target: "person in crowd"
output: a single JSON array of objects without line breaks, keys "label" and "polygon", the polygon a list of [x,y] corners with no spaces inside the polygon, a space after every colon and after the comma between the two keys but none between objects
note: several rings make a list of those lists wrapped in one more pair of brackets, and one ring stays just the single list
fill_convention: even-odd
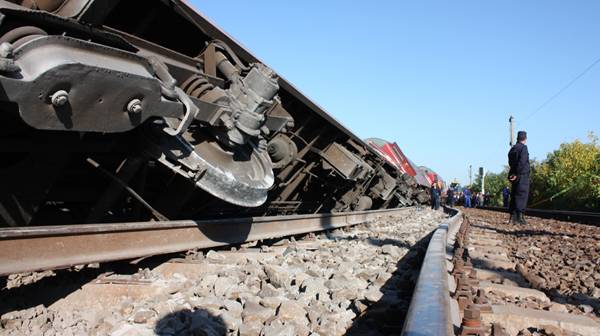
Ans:
[{"label": "person in crowd", "polygon": [[510,218],[509,222],[515,224],[526,224],[526,221],[523,215],[523,213],[527,205],[529,190],[529,181],[530,169],[528,149],[526,144],[527,140],[527,135],[525,131],[519,131],[517,135],[517,142],[510,150],[508,154],[509,171],[508,178],[512,185],[509,206]]},{"label": "person in crowd", "polygon": [[503,203],[503,207],[508,208],[509,206],[509,202],[510,190],[508,186],[505,186],[502,190]]},{"label": "person in crowd", "polygon": [[441,195],[439,187],[437,182],[433,182],[431,188],[431,201],[432,209],[437,210],[439,209],[440,205],[440,199]]},{"label": "person in crowd", "polygon": [[467,188],[465,188],[463,192],[464,200],[464,207],[466,208],[470,208],[471,206],[471,193],[469,189]]},{"label": "person in crowd", "polygon": [[479,198],[480,193],[475,193],[473,196],[473,207],[477,208],[478,207],[480,206],[480,202],[479,204],[480,196]]},{"label": "person in crowd", "polygon": [[452,187],[449,187],[447,191],[447,195],[446,204],[450,207],[454,207],[454,191]]},{"label": "person in crowd", "polygon": [[484,200],[483,205],[487,207],[488,206],[490,205],[492,196],[488,193],[485,193],[484,196]]}]

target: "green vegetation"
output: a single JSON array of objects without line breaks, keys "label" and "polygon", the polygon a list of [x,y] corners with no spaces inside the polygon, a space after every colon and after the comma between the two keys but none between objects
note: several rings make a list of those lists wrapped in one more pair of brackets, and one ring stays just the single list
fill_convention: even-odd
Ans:
[{"label": "green vegetation", "polygon": [[[530,190],[529,207],[551,209],[592,211],[596,212],[600,211],[600,146],[596,135],[589,133],[587,142],[576,140],[572,142],[561,144],[558,149],[547,155],[546,159],[540,162],[532,161],[531,166],[532,170]],[[502,201],[501,189],[508,184],[507,178],[508,166],[500,173],[488,173],[485,177],[486,192],[492,194],[492,205],[501,205]],[[473,188],[482,189],[478,178]]]},{"label": "green vegetation", "polygon": [[564,143],[560,145],[559,149],[549,154],[543,162],[533,162],[532,167],[533,171],[531,185],[530,205],[534,207],[555,209],[600,211],[600,147],[597,136],[590,132],[587,143],[576,140],[570,143]]}]

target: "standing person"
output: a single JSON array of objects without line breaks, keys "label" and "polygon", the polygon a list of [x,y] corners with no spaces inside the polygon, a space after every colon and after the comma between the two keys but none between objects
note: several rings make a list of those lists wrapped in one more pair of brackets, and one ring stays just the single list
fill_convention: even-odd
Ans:
[{"label": "standing person", "polygon": [[438,201],[436,210],[440,208],[442,203],[442,194],[444,190],[444,184],[441,179],[437,181],[439,195],[438,197]]},{"label": "standing person", "polygon": [[510,189],[506,185],[502,190],[503,203],[503,207],[507,208],[509,207],[509,203]]},{"label": "standing person", "polygon": [[469,189],[467,188],[463,191],[464,199],[465,205],[464,203],[465,208],[470,208],[471,206],[471,193]]},{"label": "standing person", "polygon": [[447,191],[447,195],[446,204],[450,207],[454,207],[454,190],[451,188],[453,187],[449,187]]},{"label": "standing person", "polygon": [[527,135],[525,131],[519,131],[517,135],[517,143],[510,150],[508,154],[509,169],[508,178],[512,185],[510,198],[509,211],[511,215],[510,219],[510,223],[526,224],[523,214],[527,204],[529,191],[529,180],[530,170],[528,149],[526,145],[527,139]]},{"label": "standing person", "polygon": [[475,205],[472,205],[476,208],[480,206],[480,201],[479,203],[480,198],[479,197],[479,193],[475,193],[473,197],[473,204]]},{"label": "standing person", "polygon": [[433,182],[430,190],[431,192],[431,201],[432,209],[436,210],[439,209],[440,199],[440,189],[438,188],[438,184],[435,182]]}]

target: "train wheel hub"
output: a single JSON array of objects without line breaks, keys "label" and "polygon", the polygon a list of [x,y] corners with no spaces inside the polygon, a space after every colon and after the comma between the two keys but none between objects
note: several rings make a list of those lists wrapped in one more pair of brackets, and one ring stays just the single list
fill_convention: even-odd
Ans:
[{"label": "train wheel hub", "polygon": [[161,153],[152,153],[158,157],[158,161],[174,171],[193,181],[196,185],[214,196],[236,205],[247,207],[256,207],[261,205],[266,201],[269,188],[273,185],[274,179],[272,164],[267,152],[251,144],[226,148],[205,132],[186,132],[181,136],[169,136],[161,132],[153,132],[154,141],[159,138],[160,143],[153,147]]}]

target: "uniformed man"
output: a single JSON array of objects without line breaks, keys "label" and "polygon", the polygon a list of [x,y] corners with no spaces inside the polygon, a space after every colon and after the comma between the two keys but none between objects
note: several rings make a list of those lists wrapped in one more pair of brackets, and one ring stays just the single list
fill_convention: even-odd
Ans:
[{"label": "uniformed man", "polygon": [[517,143],[510,150],[508,154],[509,168],[508,179],[512,184],[509,208],[510,214],[511,214],[510,223],[526,224],[523,213],[527,205],[529,190],[529,180],[530,170],[528,149],[526,145],[527,135],[525,131],[519,131],[517,135]]},{"label": "uniformed man", "polygon": [[433,183],[430,189],[431,193],[431,195],[432,209],[437,210],[439,209],[440,205],[440,188],[439,190],[438,185],[437,181]]},{"label": "uniformed man", "polygon": [[447,191],[447,197],[446,202],[449,207],[453,208],[454,206],[454,191],[452,187],[449,187]]},{"label": "uniformed man", "polygon": [[471,193],[469,189],[467,188],[463,190],[464,201],[464,205],[466,208],[470,208],[471,206]]}]

